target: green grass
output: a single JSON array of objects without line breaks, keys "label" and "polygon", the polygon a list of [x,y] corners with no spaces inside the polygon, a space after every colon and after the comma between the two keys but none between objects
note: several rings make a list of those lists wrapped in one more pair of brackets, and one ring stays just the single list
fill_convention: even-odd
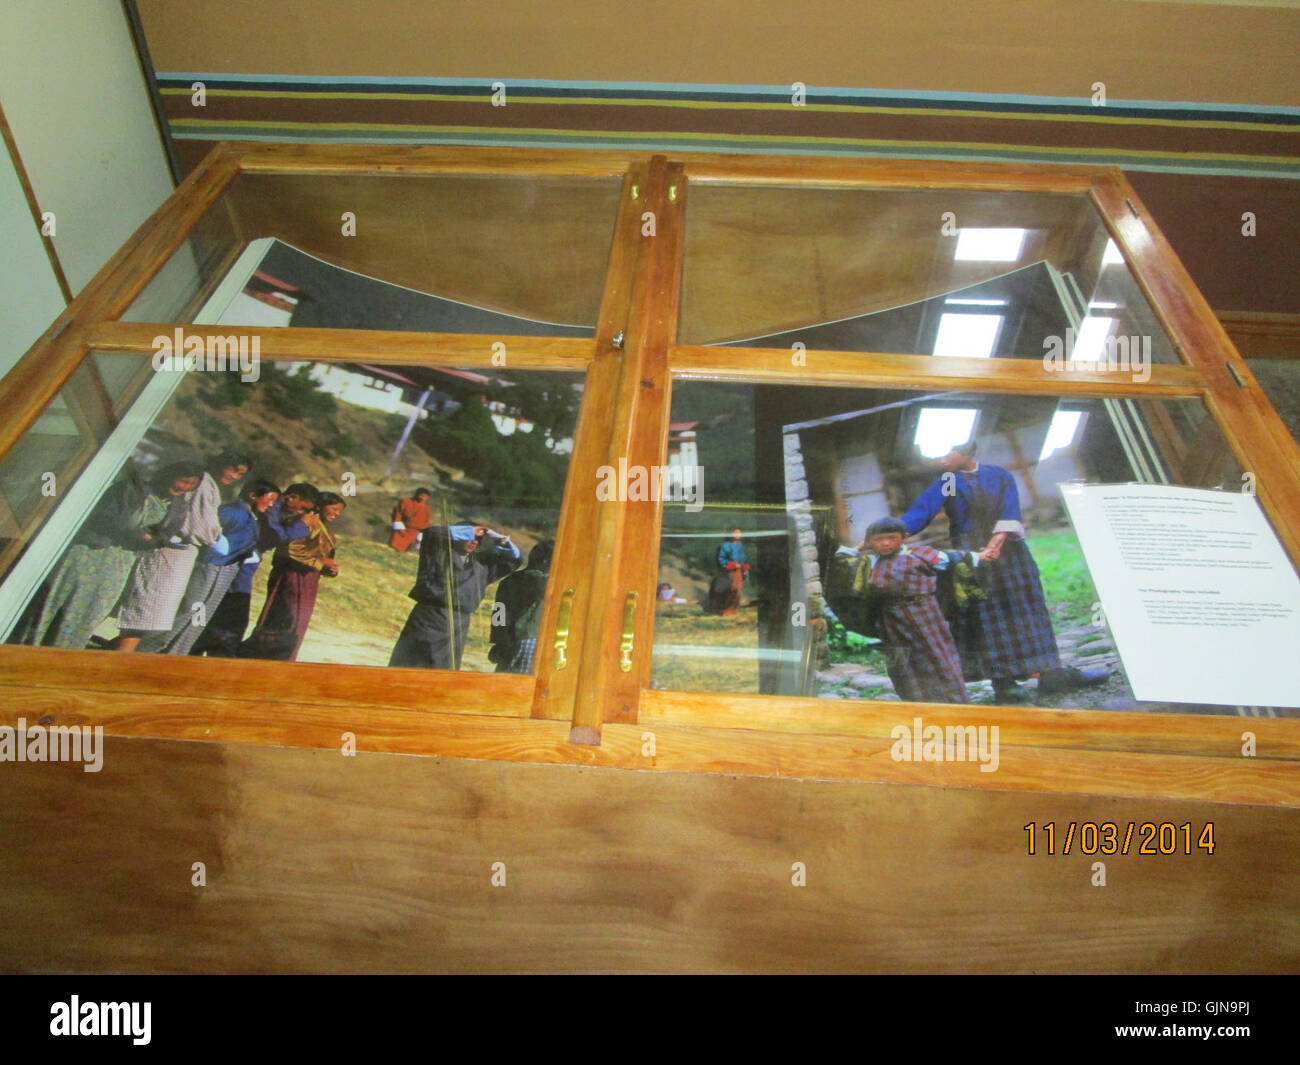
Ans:
[{"label": "green grass", "polygon": [[1054,627],[1058,632],[1064,628],[1091,626],[1093,606],[1098,600],[1097,592],[1088,572],[1077,537],[1069,529],[1037,536],[1030,535],[1026,541],[1040,572],[1042,586]]},{"label": "green grass", "polygon": [[[660,604],[656,618],[652,674],[654,685],[665,689],[757,694],[759,681],[758,660],[757,651],[757,607],[755,602],[744,603],[737,618],[721,617],[702,613],[696,604]],[[696,648],[707,647],[740,651],[739,656],[721,653],[717,656],[676,653],[672,648]]]}]

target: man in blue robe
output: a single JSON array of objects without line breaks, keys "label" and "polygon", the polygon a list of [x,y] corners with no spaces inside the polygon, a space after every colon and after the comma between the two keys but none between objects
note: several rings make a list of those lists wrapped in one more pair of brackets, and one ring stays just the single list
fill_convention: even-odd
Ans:
[{"label": "man in blue robe", "polygon": [[747,560],[742,540],[743,534],[741,529],[732,529],[731,539],[722,543],[716,552],[716,562],[719,573],[710,587],[707,609],[709,613],[730,616],[738,615],[743,593],[743,585],[751,567]]},{"label": "man in blue robe", "polygon": [[1077,685],[1104,681],[1108,673],[1062,667],[1037,567],[1026,545],[1015,479],[1005,468],[977,463],[974,441],[955,447],[939,462],[946,473],[928,487],[902,518],[909,537],[925,529],[941,510],[948,515],[952,547],[978,552],[981,563],[979,573],[986,595],[966,610],[953,622],[953,634],[960,651],[965,679],[990,678],[997,698],[1013,701],[1017,694],[1016,681],[1037,674],[1039,694],[1054,694]]},{"label": "man in blue robe", "polygon": [[254,579],[264,555],[283,545],[309,537],[311,530],[302,517],[315,509],[319,498],[318,490],[311,484],[301,482],[290,485],[283,494],[265,509],[257,511],[258,535],[254,550],[241,562],[229,589],[210,618],[208,625],[189,653],[196,655],[206,654],[215,657],[237,657],[248,626]]},{"label": "man in blue robe", "polygon": [[237,500],[222,504],[217,510],[222,533],[217,542],[201,549],[171,629],[167,632],[149,633],[142,638],[138,650],[145,653],[189,654],[215,614],[241,569],[241,564],[254,552],[259,536],[259,514],[277,502],[280,490],[268,481],[257,481],[243,490]]}]

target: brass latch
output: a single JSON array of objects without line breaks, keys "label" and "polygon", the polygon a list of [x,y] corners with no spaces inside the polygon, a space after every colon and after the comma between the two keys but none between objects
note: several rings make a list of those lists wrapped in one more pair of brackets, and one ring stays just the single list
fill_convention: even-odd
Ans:
[{"label": "brass latch", "polygon": [[629,672],[632,667],[632,655],[634,646],[635,617],[638,592],[634,591],[629,591],[626,596],[623,619],[622,638],[620,646],[620,671]]},{"label": "brass latch", "polygon": [[567,644],[570,628],[570,622],[572,603],[575,593],[575,589],[571,587],[566,589],[562,596],[557,618],[554,647],[553,666],[555,670],[563,670],[567,664]]}]

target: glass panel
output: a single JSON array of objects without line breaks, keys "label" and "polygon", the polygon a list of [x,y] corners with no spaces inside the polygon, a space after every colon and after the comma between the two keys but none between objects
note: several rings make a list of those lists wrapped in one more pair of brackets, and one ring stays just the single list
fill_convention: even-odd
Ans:
[{"label": "glass panel", "polygon": [[0,461],[0,578],[9,572],[19,560],[35,534],[100,445],[107,439],[112,427],[106,396],[91,366],[83,363],[24,435]]},{"label": "glass panel", "polygon": [[[938,701],[1107,709],[1233,713],[1232,707],[1136,701],[1062,497],[1064,484],[1150,482],[1242,493],[1243,474],[1200,400],[1134,400],[674,381],[668,462],[696,466],[696,492],[665,503],[652,686],[685,690],[820,696],[828,699]],[[872,554],[866,530],[879,519],[906,515],[908,553],[931,567],[915,587],[879,561],[892,545]],[[926,630],[906,636],[880,619],[893,594],[924,606]],[[969,464],[954,461],[953,447],[975,441],[972,478],[996,478],[996,489],[956,486]],[[936,664],[912,676],[889,657],[930,654]],[[1006,533],[999,558],[971,558],[990,544],[995,532]],[[1020,510],[1000,511],[1014,497]],[[945,554],[928,557],[921,544]]]},{"label": "glass panel", "polygon": [[469,175],[241,174],[203,220],[202,233],[172,258],[123,317],[129,320],[190,321],[241,250],[253,252],[239,259],[241,276],[218,310],[226,324],[253,326],[303,326],[545,336],[592,336],[597,318],[621,186],[619,180]]},{"label": "glass panel", "polygon": [[229,210],[224,202],[219,201],[200,220],[177,250],[162,266],[121,317],[126,321],[179,322],[193,321],[220,281],[243,249],[244,243],[239,236]]},{"label": "glass panel", "polygon": [[[0,595],[10,611],[3,625],[10,642],[370,665],[529,672],[583,385],[580,374],[519,370],[499,373],[440,367],[311,362],[261,363],[251,381],[231,372],[156,372],[127,416],[54,515]],[[25,480],[3,479],[6,497],[22,487],[26,506],[38,471],[50,465],[25,459],[38,445],[47,456],[49,432],[44,427],[6,460],[6,473],[20,463]],[[63,410],[51,410],[75,445],[84,447]]]},{"label": "glass panel", "polygon": [[127,354],[112,352],[93,351],[91,355],[96,370],[115,413],[120,414],[127,409],[152,377],[152,367],[149,362],[141,360],[136,353]]},{"label": "glass panel", "polygon": [[1105,359],[1139,368],[1178,360],[1112,242],[1102,221],[1087,196],[979,191],[741,187],[705,184],[692,187],[688,209],[678,343],[884,352],[974,357]]}]

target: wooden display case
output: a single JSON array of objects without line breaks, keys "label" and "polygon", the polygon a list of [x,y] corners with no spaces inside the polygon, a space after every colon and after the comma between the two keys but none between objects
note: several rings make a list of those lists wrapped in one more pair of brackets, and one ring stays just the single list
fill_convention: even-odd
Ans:
[{"label": "wooden display case", "polygon": [[[506,314],[591,324],[585,336],[221,325],[221,333],[257,341],[262,359],[492,370],[504,349],[510,371],[567,371],[583,384],[533,674],[473,673],[0,646],[3,722],[104,726],[104,771],[57,764],[3,765],[5,967],[32,970],[522,970],[1231,971],[1293,968],[1300,937],[1289,889],[1300,852],[1300,720],[1277,716],[835,700],[765,688],[716,692],[657,685],[653,660],[663,503],[597,498],[601,467],[666,465],[675,382],[752,383],[779,406],[781,388],[862,389],[1195,404],[1215,447],[1168,432],[1152,444],[1194,484],[1217,484],[1215,470],[1249,471],[1263,509],[1293,561],[1300,558],[1300,452],[1122,174],[1114,169],[552,151],[223,144],[206,159],[0,383],[0,462],[17,461],[56,399],[74,410],[79,445],[58,456],[58,481],[73,484],[146,386],[156,337],[187,327],[252,241],[274,236],[333,264]],[[1095,269],[1107,240],[1119,250],[1138,329],[1155,337],[1149,378],[1139,381],[1102,370],[1054,372],[1024,352],[944,359],[920,350],[843,350],[744,343],[986,285],[1004,271],[938,262],[946,213],[1037,233],[1031,255],[1078,279]],[[1215,851],[1107,858],[1110,888],[1096,887],[1095,855],[1027,855],[1026,824],[1215,824]],[[892,728],[919,717],[935,725],[999,727],[1000,766],[892,760]],[[4,568],[13,574],[49,522],[54,500],[5,501]],[[108,372],[115,360],[138,360],[140,373]],[[1210,458],[1191,472],[1188,450]]]}]

